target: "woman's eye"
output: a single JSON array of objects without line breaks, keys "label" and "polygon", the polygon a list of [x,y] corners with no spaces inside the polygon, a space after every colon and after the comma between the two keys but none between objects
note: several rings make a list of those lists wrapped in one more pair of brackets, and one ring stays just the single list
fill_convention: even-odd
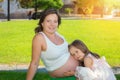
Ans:
[{"label": "woman's eye", "polygon": [[57,23],[59,21],[54,21],[54,23]]}]

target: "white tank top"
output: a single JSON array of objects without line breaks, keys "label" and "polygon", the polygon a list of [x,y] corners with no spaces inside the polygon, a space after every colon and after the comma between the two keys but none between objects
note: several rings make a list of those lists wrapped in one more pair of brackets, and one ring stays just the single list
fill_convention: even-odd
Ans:
[{"label": "white tank top", "polygon": [[45,39],[47,46],[47,47],[46,51],[42,51],[41,54],[41,59],[43,62],[45,66],[48,71],[53,71],[59,68],[64,65],[67,61],[70,55],[69,51],[68,50],[68,44],[65,40],[63,36],[62,36],[56,32],[56,34],[58,34],[64,41],[61,45],[57,45],[50,41],[48,37],[42,32],[39,33],[42,33]]}]

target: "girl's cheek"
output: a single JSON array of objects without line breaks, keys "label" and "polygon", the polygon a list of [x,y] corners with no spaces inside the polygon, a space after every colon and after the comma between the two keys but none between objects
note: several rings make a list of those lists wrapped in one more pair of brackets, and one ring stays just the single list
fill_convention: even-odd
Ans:
[{"label": "girl's cheek", "polygon": [[75,59],[78,60],[78,58],[74,56]]}]

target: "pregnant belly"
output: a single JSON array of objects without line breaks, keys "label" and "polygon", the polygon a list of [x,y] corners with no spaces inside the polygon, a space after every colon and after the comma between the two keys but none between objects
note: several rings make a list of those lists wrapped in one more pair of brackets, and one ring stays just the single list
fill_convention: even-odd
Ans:
[{"label": "pregnant belly", "polygon": [[68,60],[63,66],[52,72],[50,72],[50,75],[53,77],[64,77],[63,73],[64,75],[64,71],[65,72],[73,70],[75,70],[78,65],[78,61],[76,61],[71,55]]}]

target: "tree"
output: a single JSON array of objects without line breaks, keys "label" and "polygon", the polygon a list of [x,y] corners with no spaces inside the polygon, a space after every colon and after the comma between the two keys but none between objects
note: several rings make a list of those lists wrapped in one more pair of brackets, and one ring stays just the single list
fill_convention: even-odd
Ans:
[{"label": "tree", "polygon": [[97,7],[95,6],[100,7],[101,7],[102,10],[100,14],[102,15],[100,16],[103,16],[104,10],[104,0],[76,0],[75,5],[79,8],[77,9],[81,11],[79,12],[85,15],[91,15],[94,9],[94,7]]},{"label": "tree", "polygon": [[63,4],[62,0],[37,0],[38,5],[36,6],[40,9],[53,8],[60,9],[63,5]]},{"label": "tree", "polygon": [[0,2],[3,2],[3,0],[0,0]]},{"label": "tree", "polygon": [[110,1],[106,0],[105,1],[106,5],[109,7],[115,8],[119,8],[120,10],[120,0],[108,0]]},{"label": "tree", "polygon": [[94,7],[99,7],[101,9],[100,13],[101,11],[100,15],[102,18],[105,12],[105,2],[106,4],[105,0],[98,0],[94,3]]},{"label": "tree", "polygon": [[32,7],[33,5],[33,1],[35,0],[19,0],[19,1],[21,5],[21,7],[26,8]]},{"label": "tree", "polygon": [[94,0],[76,0],[76,4],[75,5],[79,8],[77,9],[82,11],[80,12],[85,15],[90,14],[91,14],[94,6]]},{"label": "tree", "polygon": [[[63,5],[63,4],[62,0],[36,0],[37,2],[37,6],[36,4],[37,8],[42,9],[44,9],[52,7],[58,9],[60,9]],[[19,0],[20,3],[23,8],[28,8],[36,6],[35,5],[35,0]]]},{"label": "tree", "polygon": [[70,16],[72,11],[74,11],[70,8],[65,8],[65,10],[68,14]]}]

